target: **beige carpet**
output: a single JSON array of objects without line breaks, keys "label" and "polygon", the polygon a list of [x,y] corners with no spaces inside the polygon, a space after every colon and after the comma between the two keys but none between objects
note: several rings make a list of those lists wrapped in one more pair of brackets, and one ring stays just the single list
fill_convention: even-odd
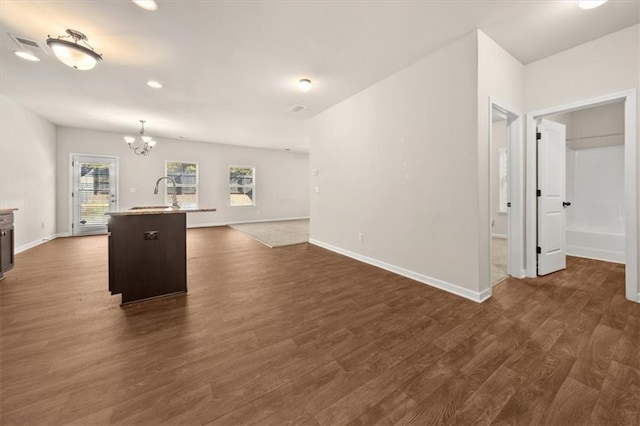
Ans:
[{"label": "beige carpet", "polygon": [[508,257],[507,248],[507,239],[493,237],[492,240],[492,284],[496,284],[507,277],[507,261]]},{"label": "beige carpet", "polygon": [[309,219],[302,220],[296,220],[254,223],[229,225],[232,228],[245,233],[255,239],[272,248],[309,242]]}]

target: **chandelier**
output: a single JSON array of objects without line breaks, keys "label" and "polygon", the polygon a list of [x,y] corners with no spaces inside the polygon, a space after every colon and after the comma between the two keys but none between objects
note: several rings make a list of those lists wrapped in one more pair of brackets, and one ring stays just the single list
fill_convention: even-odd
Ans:
[{"label": "chandelier", "polygon": [[[49,37],[46,42],[51,48],[58,59],[65,64],[73,68],[81,70],[89,70],[95,67],[98,62],[102,61],[102,55],[96,53],[92,47],[87,43],[87,36],[80,32],[72,29],[66,29],[67,36],[59,36],[56,38]],[[70,38],[74,41],[65,40],[65,38]]]},{"label": "chandelier", "polygon": [[152,149],[156,145],[156,141],[152,140],[152,137],[148,136],[145,136],[145,131],[144,126],[145,120],[139,120],[141,124],[141,128],[139,132],[140,139],[133,137],[129,136],[125,136],[124,139],[130,148],[134,151],[136,155],[147,155]]}]

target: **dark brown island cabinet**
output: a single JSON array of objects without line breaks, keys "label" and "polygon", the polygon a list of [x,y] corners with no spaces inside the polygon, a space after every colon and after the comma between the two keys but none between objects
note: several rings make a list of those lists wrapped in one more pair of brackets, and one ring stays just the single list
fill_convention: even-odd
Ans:
[{"label": "dark brown island cabinet", "polygon": [[0,279],[3,279],[5,273],[14,267],[14,252],[15,248],[14,227],[14,216],[13,212],[19,209],[10,208],[12,209],[0,209]]},{"label": "dark brown island cabinet", "polygon": [[214,209],[135,208],[124,212],[111,212],[108,227],[108,252],[109,290],[112,295],[121,294],[123,304],[164,296],[183,294],[187,293],[186,212],[215,211]]}]

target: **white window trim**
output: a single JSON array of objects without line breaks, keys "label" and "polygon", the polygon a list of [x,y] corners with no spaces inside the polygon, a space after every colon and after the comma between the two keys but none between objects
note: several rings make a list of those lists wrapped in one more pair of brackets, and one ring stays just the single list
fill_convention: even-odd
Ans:
[{"label": "white window trim", "polygon": [[[164,172],[163,176],[168,176],[168,172],[167,167],[168,163],[196,164],[196,181],[195,185],[196,191],[196,197],[195,205],[198,206],[199,204],[199,195],[200,191],[199,184],[199,162],[195,161],[171,160],[164,160]],[[168,204],[166,203],[167,197],[171,195],[168,193],[168,185],[166,180],[162,182],[164,182],[164,204]],[[193,187],[194,185],[190,184],[186,185],[176,183],[176,187]]]},{"label": "white window trim", "polygon": [[[246,165],[230,164],[227,169],[227,189],[229,196],[229,206],[235,208],[249,208],[257,206],[256,191],[256,167],[251,165]],[[230,170],[232,167],[239,168],[249,168],[253,170],[253,185],[251,185],[253,192],[253,199],[252,197],[253,204],[249,205],[235,205],[231,204],[230,195],[230,188],[231,184],[228,182],[230,177]]]}]

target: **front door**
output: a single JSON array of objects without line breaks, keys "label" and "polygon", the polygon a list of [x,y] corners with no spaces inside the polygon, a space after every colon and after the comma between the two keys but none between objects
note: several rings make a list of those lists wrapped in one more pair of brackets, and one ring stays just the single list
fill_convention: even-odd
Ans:
[{"label": "front door", "polygon": [[104,213],[117,210],[117,157],[108,157],[74,155],[72,159],[73,177],[73,187],[72,192],[73,208],[72,235],[81,235],[107,233],[108,216]]},{"label": "front door", "polygon": [[537,195],[538,221],[538,234],[537,238],[538,254],[538,275],[544,275],[561,270],[566,268],[566,216],[565,212],[566,182],[566,130],[565,125],[542,119],[538,122],[537,149],[537,169],[538,191]]}]

